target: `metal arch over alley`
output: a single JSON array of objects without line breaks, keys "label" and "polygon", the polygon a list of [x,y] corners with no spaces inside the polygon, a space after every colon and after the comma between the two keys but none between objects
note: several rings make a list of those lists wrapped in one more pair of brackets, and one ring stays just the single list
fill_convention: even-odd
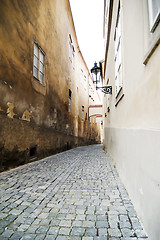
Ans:
[{"label": "metal arch over alley", "polygon": [[0,239],[28,239],[77,240],[121,240],[127,240],[148,239],[140,223],[136,213],[124,187],[120,180],[116,171],[101,145],[93,145],[86,147],[81,147],[57,154],[36,162],[31,163],[9,171],[0,174]]}]

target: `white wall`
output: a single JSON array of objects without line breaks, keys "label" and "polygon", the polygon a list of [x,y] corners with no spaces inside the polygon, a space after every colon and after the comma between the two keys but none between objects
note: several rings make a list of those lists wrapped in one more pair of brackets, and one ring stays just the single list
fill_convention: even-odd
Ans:
[{"label": "white wall", "polygon": [[[160,23],[152,35],[149,31],[147,0],[140,1],[138,0],[121,0],[122,32],[122,56],[123,78],[123,90],[124,96],[117,106],[115,106],[116,101],[114,89],[115,85],[114,54],[114,38],[116,21],[118,5],[118,1],[114,1],[109,48],[106,65],[105,81],[109,81],[109,85],[112,85],[113,91],[113,95],[104,99],[104,112],[107,116],[104,119],[104,139],[105,150],[109,153],[128,192],[133,202],[139,216],[142,221],[147,232],[150,240],[159,240],[160,238],[160,157],[160,45],[156,46],[157,38],[160,43]],[[148,61],[145,65],[143,62],[148,58]],[[110,109],[109,113],[107,110],[108,106]],[[153,53],[147,58],[151,52]]]},{"label": "white wall", "polygon": [[111,157],[124,184],[143,224],[146,231],[147,231],[150,240],[159,240],[160,238],[160,182],[160,130],[158,131],[143,129],[135,129],[105,128],[105,138],[106,150]]}]

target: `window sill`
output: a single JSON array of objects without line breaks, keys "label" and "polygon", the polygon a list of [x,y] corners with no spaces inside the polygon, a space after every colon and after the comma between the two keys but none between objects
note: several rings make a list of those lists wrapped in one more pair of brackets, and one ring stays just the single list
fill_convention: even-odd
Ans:
[{"label": "window sill", "polygon": [[116,100],[115,107],[117,107],[117,106],[124,96],[123,89],[124,88],[121,88],[116,96]]},{"label": "window sill", "polygon": [[121,87],[118,92],[116,96],[116,98],[117,100],[122,91],[122,87]]},{"label": "window sill", "polygon": [[46,86],[45,83],[41,83],[38,78],[37,78],[34,76],[32,77],[41,85],[45,87]]},{"label": "window sill", "polygon": [[160,43],[160,36],[159,36],[155,39],[154,40],[151,46],[150,47],[150,48],[146,54],[144,58],[143,64],[146,65],[154,52]]},{"label": "window sill", "polygon": [[33,87],[37,92],[43,94],[41,95],[46,95],[46,84],[44,84],[40,83],[38,79],[33,76],[31,82],[32,80],[32,85]]}]

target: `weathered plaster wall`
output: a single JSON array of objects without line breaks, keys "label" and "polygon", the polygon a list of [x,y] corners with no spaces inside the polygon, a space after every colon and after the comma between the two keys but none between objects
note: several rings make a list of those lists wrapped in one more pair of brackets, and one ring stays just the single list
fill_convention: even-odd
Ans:
[{"label": "weathered plaster wall", "polygon": [[[96,141],[91,135],[90,139],[87,131],[79,132],[77,121],[80,118],[81,108],[80,104],[81,100],[77,99],[77,84],[80,80],[81,74],[79,67],[79,62],[87,72],[87,67],[80,54],[72,17],[68,0],[27,0],[17,0],[13,1],[7,0],[2,0],[0,3],[0,91],[0,115],[1,119],[0,124],[1,129],[0,142],[1,149],[0,156],[2,169],[8,166],[14,166],[18,164],[29,160],[30,156],[26,160],[22,157],[27,154],[28,149],[32,148],[31,155],[35,155],[37,159],[55,152],[81,144],[85,144]],[[33,49],[35,40],[45,52],[45,80],[44,84],[40,84],[33,76]],[[69,59],[69,34],[71,35],[75,49],[75,69]],[[88,92],[82,90],[85,112],[88,112]],[[68,112],[69,88],[72,92],[72,100],[71,113]],[[85,122],[86,126],[89,126],[87,117]]]}]

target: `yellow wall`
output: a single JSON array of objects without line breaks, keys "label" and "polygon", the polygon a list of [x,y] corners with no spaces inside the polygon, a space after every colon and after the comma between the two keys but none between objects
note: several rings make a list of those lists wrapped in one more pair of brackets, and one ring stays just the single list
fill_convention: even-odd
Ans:
[{"label": "yellow wall", "polygon": [[[82,104],[85,108],[85,117],[88,112],[88,69],[79,48],[77,40],[69,2],[68,0],[24,0],[18,1],[2,0],[0,3],[0,69],[0,107],[1,121],[0,126],[3,130],[0,139],[1,157],[2,161],[1,165],[7,165],[6,160],[12,158],[11,162],[8,160],[8,165],[16,165],[13,159],[19,159],[18,153],[21,159],[20,162],[24,162],[23,156],[27,155],[26,159],[29,159],[30,151],[31,146],[36,146],[37,157],[41,158],[52,153],[76,146],[80,144],[88,144],[97,140],[87,133],[90,131],[89,126],[88,115],[85,121],[81,121]],[[43,85],[33,77],[33,58],[34,42],[38,43],[45,54],[45,80]],[[71,35],[75,53],[75,64],[70,60],[69,51],[69,41]],[[86,75],[86,91],[81,83],[81,67]],[[68,111],[69,99],[69,88],[71,91],[71,112]],[[12,131],[8,131],[6,125],[9,120]],[[21,138],[16,135],[14,129],[18,128]],[[14,156],[16,150],[18,154]]]}]

